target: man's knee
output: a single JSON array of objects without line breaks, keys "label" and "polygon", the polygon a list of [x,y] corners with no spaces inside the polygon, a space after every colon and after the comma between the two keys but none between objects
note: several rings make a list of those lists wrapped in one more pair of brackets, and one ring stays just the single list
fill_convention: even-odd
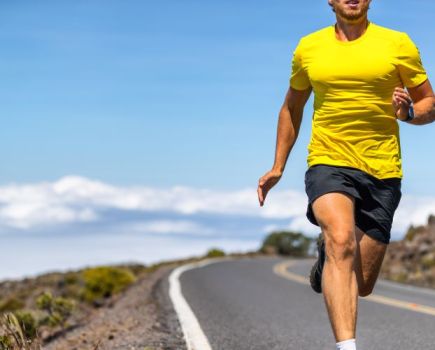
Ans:
[{"label": "man's knee", "polygon": [[353,261],[356,254],[355,225],[354,220],[354,198],[349,195],[342,193],[332,192],[323,195],[316,199],[312,205],[315,217],[321,227],[325,240],[325,250],[328,261],[334,263],[346,262]]},{"label": "man's knee", "polygon": [[328,261],[332,263],[353,263],[356,253],[356,243],[354,229],[345,227],[324,227],[325,245],[325,250]]}]

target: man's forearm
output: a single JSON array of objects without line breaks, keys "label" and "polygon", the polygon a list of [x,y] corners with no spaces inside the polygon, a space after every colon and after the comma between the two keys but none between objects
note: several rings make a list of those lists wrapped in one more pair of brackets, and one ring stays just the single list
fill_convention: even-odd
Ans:
[{"label": "man's forearm", "polygon": [[290,110],[288,106],[284,105],[281,110],[279,116],[277,132],[276,149],[273,170],[283,173],[289,154],[297,138],[298,133],[301,119],[302,119],[302,111]]},{"label": "man's forearm", "polygon": [[432,123],[435,119],[435,97],[431,95],[430,97],[426,97],[414,104],[414,113],[415,117],[408,123],[415,125],[422,125]]}]

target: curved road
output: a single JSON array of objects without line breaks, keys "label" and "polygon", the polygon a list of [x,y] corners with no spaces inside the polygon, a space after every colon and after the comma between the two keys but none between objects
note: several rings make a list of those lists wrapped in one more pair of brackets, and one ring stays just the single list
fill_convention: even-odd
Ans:
[{"label": "curved road", "polygon": [[[182,294],[196,317],[210,345],[213,350],[326,350],[335,348],[335,341],[332,335],[321,295],[314,293],[307,283],[306,279],[313,260],[293,260],[265,257],[219,261],[183,272],[179,278]],[[360,299],[359,308],[357,342],[358,349],[367,350],[390,350],[431,349],[435,347],[435,291],[419,288],[403,286],[389,282],[379,281],[372,296]]]}]

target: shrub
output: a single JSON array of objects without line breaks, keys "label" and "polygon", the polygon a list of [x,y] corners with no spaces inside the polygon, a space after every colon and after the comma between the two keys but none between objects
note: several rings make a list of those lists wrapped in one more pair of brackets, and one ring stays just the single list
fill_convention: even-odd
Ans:
[{"label": "shrub", "polygon": [[55,326],[60,325],[63,329],[66,325],[66,321],[71,315],[75,307],[75,302],[72,300],[60,297],[53,297],[50,292],[45,292],[37,298],[36,303],[38,308],[46,312],[47,316],[42,319],[41,323],[46,324],[51,326]]},{"label": "shrub", "polygon": [[22,309],[24,306],[24,302],[21,300],[15,297],[10,297],[0,302],[0,312],[17,311],[15,310]]},{"label": "shrub", "polygon": [[392,276],[391,277],[392,280],[401,283],[405,283],[408,279],[407,273],[403,272],[402,272],[395,274]]},{"label": "shrub", "polygon": [[90,302],[94,302],[102,298],[107,298],[122,291],[132,283],[135,281],[135,277],[127,268],[111,267],[97,267],[88,269],[83,272],[83,276],[85,284],[83,293],[82,295],[85,300]]},{"label": "shrub", "polygon": [[416,235],[420,234],[420,233],[425,231],[425,227],[423,226],[416,226],[411,225],[408,229],[406,234],[405,235],[404,240],[409,241],[413,241]]},{"label": "shrub", "polygon": [[22,311],[23,312],[9,313],[3,314],[0,320],[0,350],[11,350],[13,349],[28,350],[35,348],[38,344],[39,340],[37,334],[36,321],[30,313]]},{"label": "shrub", "polygon": [[69,272],[64,275],[62,283],[65,285],[71,285],[78,284],[80,281],[80,277],[78,273],[74,272]]},{"label": "shrub", "polygon": [[141,276],[143,274],[147,272],[147,267],[141,264],[133,263],[135,264],[130,264],[127,266],[119,266],[119,267],[128,269],[135,277]]},{"label": "shrub", "polygon": [[32,340],[36,338],[37,334],[37,322],[31,313],[26,311],[18,311],[14,313],[16,317],[24,335],[27,340]]},{"label": "shrub", "polygon": [[210,248],[206,254],[206,257],[210,258],[219,257],[225,256],[225,252],[224,251],[217,248]]},{"label": "shrub", "polygon": [[13,348],[13,341],[11,336],[9,335],[0,335],[0,350],[8,350]]},{"label": "shrub", "polygon": [[288,255],[300,257],[303,257],[307,255],[312,239],[305,236],[301,233],[297,232],[285,231],[280,231],[276,232],[273,232],[266,237],[263,242],[260,252],[265,253],[269,252],[274,251],[281,255]]},{"label": "shrub", "polygon": [[431,256],[427,256],[429,257],[424,257],[421,262],[423,267],[430,269],[430,268],[435,267],[435,258]]}]

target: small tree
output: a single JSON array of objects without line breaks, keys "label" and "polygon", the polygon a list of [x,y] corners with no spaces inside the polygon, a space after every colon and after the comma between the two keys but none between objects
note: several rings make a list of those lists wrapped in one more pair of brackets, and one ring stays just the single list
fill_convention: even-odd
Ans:
[{"label": "small tree", "polygon": [[265,253],[271,250],[271,248],[277,253],[281,255],[289,255],[299,257],[303,257],[307,255],[312,239],[303,235],[303,234],[299,232],[285,231],[275,231],[268,235],[264,240],[261,248],[260,249],[261,252]]},{"label": "small tree", "polygon": [[218,248],[210,248],[206,254],[206,257],[211,258],[217,257],[221,257],[225,256],[225,252],[222,250]]}]

